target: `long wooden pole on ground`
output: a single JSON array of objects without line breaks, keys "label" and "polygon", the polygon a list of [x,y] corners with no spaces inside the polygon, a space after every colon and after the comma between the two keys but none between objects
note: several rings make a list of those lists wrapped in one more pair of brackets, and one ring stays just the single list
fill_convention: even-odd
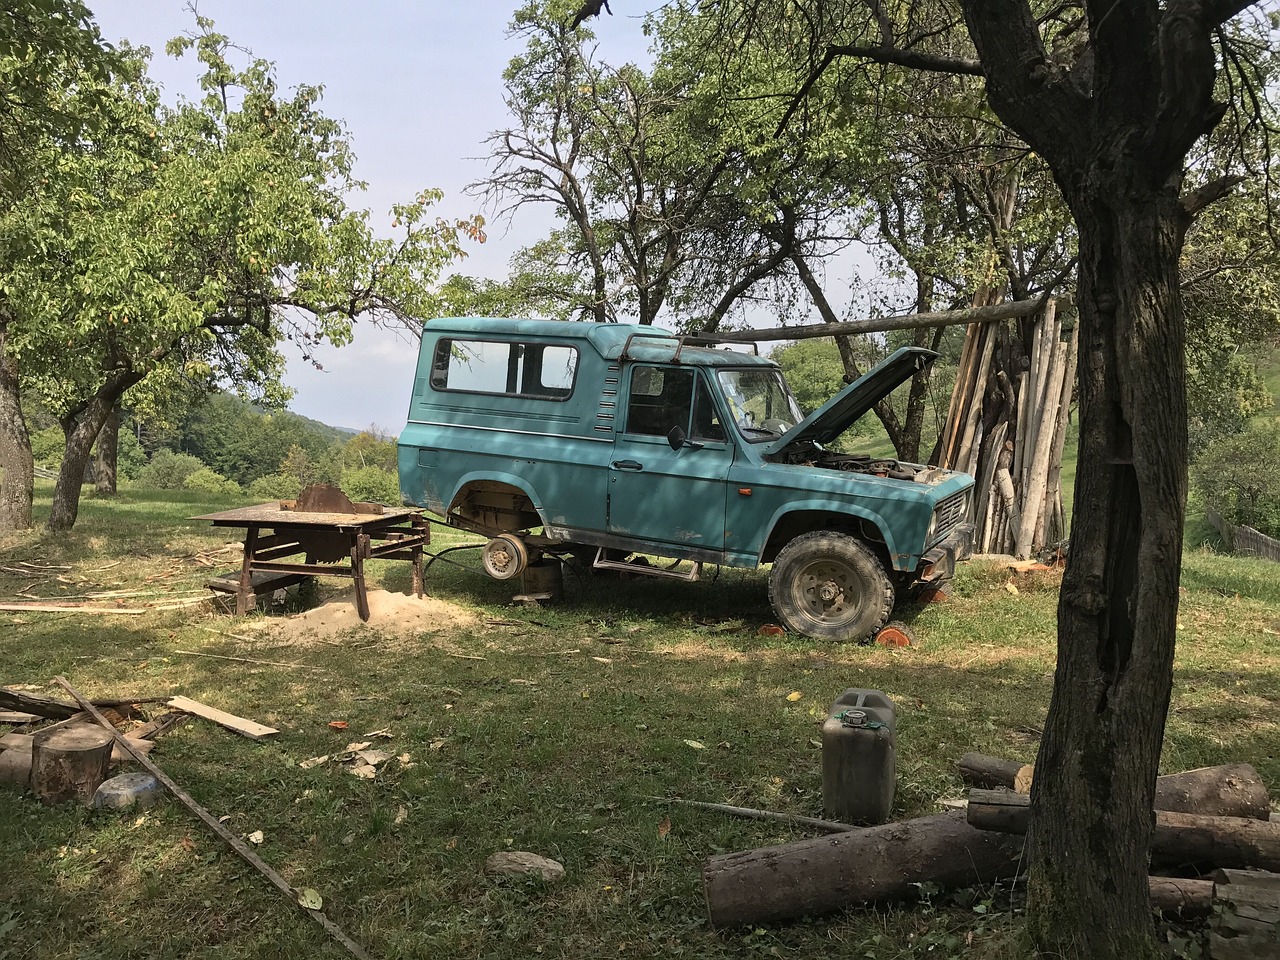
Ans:
[{"label": "long wooden pole on ground", "polygon": [[350,938],[321,911],[303,907],[298,901],[298,891],[180,787],[143,753],[137,749],[136,743],[127,739],[73,686],[64,677],[58,676],[54,680],[73,697],[82,709],[90,713],[99,724],[112,733],[118,745],[168,789],[174,796],[218,836],[283,894],[288,900],[318,923],[336,940],[359,960],[371,960],[362,947]]},{"label": "long wooden pole on ground", "polygon": [[900,315],[869,320],[728,332],[715,335],[714,340],[721,342],[760,342],[782,340],[796,340],[839,335],[852,335],[931,326],[942,326],[975,323],[986,323],[1028,316],[1042,308],[1043,304],[1039,298],[957,310]]}]

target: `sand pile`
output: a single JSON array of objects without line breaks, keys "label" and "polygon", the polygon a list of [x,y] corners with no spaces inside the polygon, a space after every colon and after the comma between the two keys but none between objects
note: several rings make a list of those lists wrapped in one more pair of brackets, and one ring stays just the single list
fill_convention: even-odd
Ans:
[{"label": "sand pile", "polygon": [[261,621],[261,630],[268,630],[276,637],[292,641],[304,641],[309,638],[322,639],[355,630],[368,629],[386,635],[431,633],[475,626],[479,621],[477,614],[463,607],[429,596],[422,597],[371,589],[366,592],[371,616],[367,623],[361,621],[355,605],[353,589],[335,595],[322,605],[297,615]]}]

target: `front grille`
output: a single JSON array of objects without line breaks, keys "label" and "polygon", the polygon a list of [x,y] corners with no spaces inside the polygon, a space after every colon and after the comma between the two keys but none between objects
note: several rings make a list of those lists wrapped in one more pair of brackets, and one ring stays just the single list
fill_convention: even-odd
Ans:
[{"label": "front grille", "polygon": [[950,496],[939,503],[935,511],[934,536],[935,542],[944,538],[957,526],[967,520],[967,509],[968,491],[961,491]]}]

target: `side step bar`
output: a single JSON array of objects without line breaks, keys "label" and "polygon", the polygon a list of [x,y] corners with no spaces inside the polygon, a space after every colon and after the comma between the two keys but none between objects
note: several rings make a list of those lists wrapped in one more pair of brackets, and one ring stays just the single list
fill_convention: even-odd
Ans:
[{"label": "side step bar", "polygon": [[687,572],[618,560],[611,560],[606,557],[605,548],[600,547],[592,565],[593,569],[599,569],[623,571],[637,575],[661,577],[691,582],[697,581],[700,577],[702,565],[701,561],[694,561],[692,567]]}]

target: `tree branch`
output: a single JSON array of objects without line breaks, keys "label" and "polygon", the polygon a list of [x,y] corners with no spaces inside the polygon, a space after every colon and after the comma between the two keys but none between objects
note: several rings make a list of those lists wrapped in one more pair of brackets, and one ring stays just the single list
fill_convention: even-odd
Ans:
[{"label": "tree branch", "polygon": [[980,61],[961,58],[951,58],[879,44],[870,46],[854,45],[833,45],[829,47],[822,61],[809,75],[795,96],[775,130],[775,136],[780,135],[801,103],[834,60],[840,57],[857,57],[885,65],[896,65],[908,68],[955,75],[984,76],[983,67]]},{"label": "tree branch", "polygon": [[1239,175],[1225,175],[1203,185],[1196,190],[1182,196],[1180,203],[1187,218],[1191,219],[1207,206],[1226,196],[1234,187],[1245,181],[1246,177]]}]

